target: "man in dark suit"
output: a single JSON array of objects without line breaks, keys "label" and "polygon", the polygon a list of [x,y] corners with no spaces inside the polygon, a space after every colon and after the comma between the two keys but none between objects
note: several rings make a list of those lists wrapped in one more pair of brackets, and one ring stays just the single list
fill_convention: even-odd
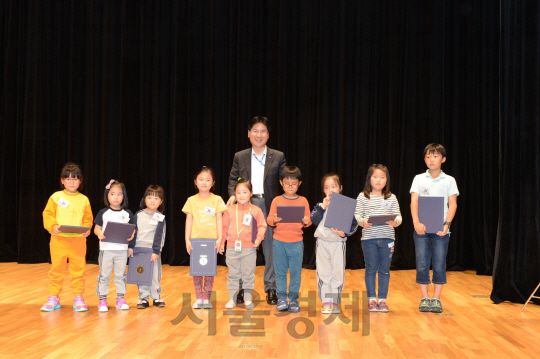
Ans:
[{"label": "man in dark suit", "polygon": [[[263,211],[265,218],[267,218],[272,201],[279,193],[279,175],[286,166],[286,159],[282,152],[268,148],[266,144],[269,138],[270,124],[266,117],[255,116],[250,122],[248,128],[248,137],[252,145],[252,148],[237,152],[234,157],[229,179],[228,192],[230,197],[226,205],[229,206],[235,203],[234,187],[239,177],[248,179],[252,182],[253,188],[252,203],[257,206]],[[273,256],[273,228],[269,225],[266,231],[265,238],[261,244],[265,260],[265,266],[264,281],[268,304],[277,304],[277,297]],[[237,303],[243,303],[243,291],[241,288],[237,297]]]}]

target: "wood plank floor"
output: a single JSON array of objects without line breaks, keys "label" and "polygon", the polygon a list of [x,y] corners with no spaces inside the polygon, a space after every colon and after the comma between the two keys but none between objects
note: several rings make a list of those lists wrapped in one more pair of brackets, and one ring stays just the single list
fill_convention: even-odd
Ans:
[{"label": "wood plank floor", "polygon": [[[47,313],[38,311],[48,296],[47,264],[32,264],[0,263],[1,293],[0,302],[0,358],[180,358],[184,357],[197,358],[362,358],[366,357],[419,358],[539,358],[540,307],[531,303],[521,312],[521,305],[509,303],[494,305],[489,298],[474,297],[470,294],[490,294],[492,277],[478,276],[471,272],[449,272],[442,300],[445,315],[418,312],[419,291],[415,281],[415,271],[391,271],[389,302],[390,314],[374,313],[364,316],[362,312],[362,293],[365,289],[364,270],[347,270],[344,292],[350,296],[343,301],[343,315],[331,316],[320,314],[321,305],[317,298],[313,305],[303,301],[301,313],[282,314],[262,300],[248,318],[241,317],[249,312],[240,307],[229,313],[222,308],[228,299],[226,284],[227,267],[219,267],[214,288],[217,300],[215,310],[193,310],[193,314],[202,321],[198,325],[186,316],[181,322],[178,317],[182,310],[183,294],[193,294],[194,290],[188,267],[163,266],[162,295],[166,301],[166,308],[136,309],[137,287],[129,284],[126,298],[131,307],[127,312],[114,309],[115,288],[111,281],[109,301],[110,312],[98,314],[95,290],[98,265],[87,265],[85,300],[90,308],[88,313],[76,313],[72,308],[73,293],[67,275],[61,300],[62,309]],[[301,295],[314,298],[317,288],[315,271],[303,269]],[[256,267],[256,290],[263,294],[263,267]],[[237,325],[252,326],[237,331]],[[360,312],[352,308],[356,303]]]}]

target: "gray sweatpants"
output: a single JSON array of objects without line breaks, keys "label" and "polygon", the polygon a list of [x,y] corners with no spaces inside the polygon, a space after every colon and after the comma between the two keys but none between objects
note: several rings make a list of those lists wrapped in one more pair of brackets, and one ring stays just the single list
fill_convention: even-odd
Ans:
[{"label": "gray sweatpants", "polygon": [[153,299],[160,299],[161,288],[160,284],[162,272],[161,254],[158,259],[154,262],[152,282],[150,286],[142,285],[138,285],[139,295],[139,299],[147,299],[151,297]]},{"label": "gray sweatpants", "polygon": [[346,245],[345,241],[327,241],[317,238],[316,245],[316,273],[317,277],[319,298],[322,303],[330,303],[337,304],[341,303],[341,295],[345,280]]},{"label": "gray sweatpants", "polygon": [[[265,288],[265,292],[271,289],[276,289],[276,281],[274,265],[273,254],[273,227],[268,225],[265,233],[265,237],[260,246],[262,248],[265,260],[264,283]],[[266,211],[265,200],[260,198],[255,197],[251,200],[254,205],[259,207],[263,212],[265,219],[267,219],[268,214]]]},{"label": "gray sweatpants", "polygon": [[228,290],[235,290],[239,289],[239,280],[242,280],[243,289],[253,289],[255,281],[255,273],[257,253],[255,248],[242,248],[241,252],[236,252],[234,247],[227,247],[226,252],[226,263],[229,270],[227,277],[228,280],[227,285]]},{"label": "gray sweatpants", "polygon": [[100,267],[99,274],[97,278],[97,296],[107,296],[109,292],[109,283],[114,268],[114,279],[113,281],[116,287],[117,295],[126,293],[126,269],[128,254],[128,250],[100,250],[98,261]]}]

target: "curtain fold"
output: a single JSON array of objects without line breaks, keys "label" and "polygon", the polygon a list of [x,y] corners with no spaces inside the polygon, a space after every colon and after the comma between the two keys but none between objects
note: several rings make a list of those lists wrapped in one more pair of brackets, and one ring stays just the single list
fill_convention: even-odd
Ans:
[{"label": "curtain fold", "polygon": [[540,281],[540,265],[538,258],[540,251],[540,208],[539,204],[540,188],[540,111],[539,107],[540,89],[540,4],[535,1],[508,1],[503,3],[501,11],[501,47],[500,86],[501,99],[500,106],[500,175],[499,196],[500,200],[497,237],[491,299],[496,303],[507,301],[524,303]]}]

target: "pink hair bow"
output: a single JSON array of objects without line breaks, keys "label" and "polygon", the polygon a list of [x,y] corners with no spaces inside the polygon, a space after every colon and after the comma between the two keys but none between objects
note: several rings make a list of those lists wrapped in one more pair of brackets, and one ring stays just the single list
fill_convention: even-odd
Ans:
[{"label": "pink hair bow", "polygon": [[116,181],[113,179],[111,179],[109,183],[105,186],[106,189],[110,189],[111,188],[111,184]]}]

